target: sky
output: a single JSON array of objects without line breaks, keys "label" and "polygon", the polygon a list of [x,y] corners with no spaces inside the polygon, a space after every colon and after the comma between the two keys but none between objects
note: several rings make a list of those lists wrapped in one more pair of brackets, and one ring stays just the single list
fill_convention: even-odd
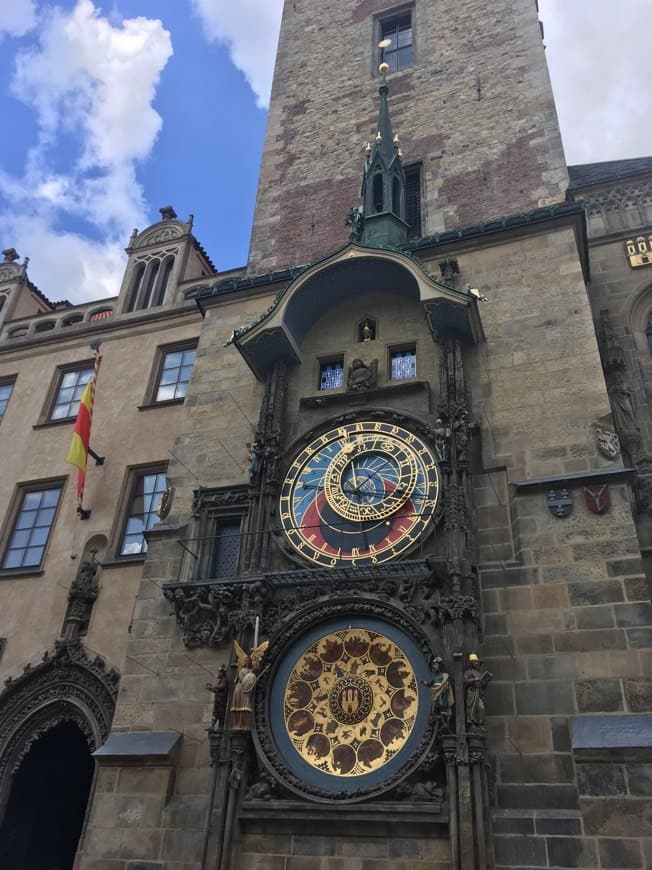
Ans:
[{"label": "sky", "polygon": [[[158,208],[172,203],[180,218],[195,214],[194,232],[220,271],[245,264],[283,0],[60,0],[0,0],[0,112],[3,134],[0,144],[0,248],[16,247],[21,257],[30,256],[29,276],[50,300],[86,301],[117,295],[125,264],[124,250],[133,227],[142,229],[159,219]],[[652,56],[647,35],[649,0],[539,0],[548,58],[568,164],[652,155],[652,124],[647,93],[652,76]]]}]

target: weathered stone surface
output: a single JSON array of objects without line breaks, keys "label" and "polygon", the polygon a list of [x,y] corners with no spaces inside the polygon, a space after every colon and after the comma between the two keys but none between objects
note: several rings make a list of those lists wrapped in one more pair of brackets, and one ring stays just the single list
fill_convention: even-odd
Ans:
[{"label": "weathered stone surface", "polygon": [[606,870],[613,868],[620,870],[637,870],[644,867],[640,841],[635,840],[614,839],[598,839],[598,844],[600,860],[600,866]]},{"label": "weathered stone surface", "polygon": [[597,712],[610,712],[623,710],[623,699],[620,681],[603,679],[604,680],[583,680],[575,682],[575,690],[577,702],[577,708],[580,713]]},{"label": "weathered stone surface", "polygon": [[497,787],[497,805],[502,808],[509,809],[521,809],[525,807],[533,809],[576,809],[580,806],[575,786],[547,785],[541,785],[502,785]]},{"label": "weathered stone surface", "polygon": [[624,772],[622,766],[607,763],[601,764],[583,764],[577,764],[577,774],[578,788],[580,795],[601,796],[625,794],[627,789]]},{"label": "weathered stone surface", "polygon": [[637,796],[652,797],[652,764],[633,764],[626,767],[627,773],[627,778],[631,794]]},{"label": "weathered stone surface", "polygon": [[624,681],[625,694],[628,707],[633,713],[642,713],[652,711],[652,678],[634,680],[630,679]]},{"label": "weathered stone surface", "polygon": [[584,820],[585,833],[590,836],[619,837],[652,837],[652,815],[649,811],[649,801],[640,798],[628,797],[614,797],[612,798],[587,798],[581,800],[581,809]]},{"label": "weathered stone surface", "polygon": [[543,714],[555,715],[553,714],[573,713],[575,709],[575,704],[573,692],[573,683],[566,681],[541,681],[534,684],[517,684],[515,688],[516,708],[518,713],[522,715]]},{"label": "weathered stone surface", "polygon": [[597,851],[595,842],[578,838],[560,837],[551,837],[546,840],[550,866],[566,868],[595,868],[597,864]]},{"label": "weathered stone surface", "polygon": [[500,865],[522,868],[526,866],[531,867],[543,867],[547,865],[544,839],[537,839],[533,837],[513,836],[509,837],[497,836],[494,839],[496,862]]}]

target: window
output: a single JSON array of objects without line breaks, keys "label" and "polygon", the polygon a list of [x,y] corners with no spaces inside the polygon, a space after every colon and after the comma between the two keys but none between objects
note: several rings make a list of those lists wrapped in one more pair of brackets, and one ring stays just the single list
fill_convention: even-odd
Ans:
[{"label": "window", "polygon": [[380,41],[385,43],[388,39],[390,43],[381,49],[381,60],[388,64],[391,72],[395,72],[411,66],[413,62],[413,46],[411,12],[408,11],[396,16],[382,20],[380,24]]},{"label": "window", "polygon": [[13,569],[40,566],[53,524],[61,493],[61,484],[47,488],[24,491],[2,564],[2,569]]},{"label": "window", "polygon": [[396,380],[416,377],[416,348],[409,348],[390,352],[390,376],[392,380]]},{"label": "window", "polygon": [[143,533],[152,528],[158,520],[158,509],[161,498],[167,487],[165,469],[152,469],[145,472],[136,474],[133,479],[131,494],[129,500],[128,511],[119,551],[121,556],[128,556],[144,554],[148,548]]},{"label": "window", "polygon": [[7,378],[0,380],[0,421],[2,420],[8,404],[14,386],[15,378],[9,379]]},{"label": "window", "polygon": [[420,238],[422,233],[421,226],[421,164],[414,164],[404,168],[405,176],[405,202],[406,206],[405,219],[409,227],[408,234],[410,238]]},{"label": "window", "polygon": [[162,363],[158,378],[156,391],[154,399],[156,403],[175,400],[185,398],[196,354],[196,345],[174,349],[162,350]]},{"label": "window", "polygon": [[74,418],[77,414],[80,401],[86,385],[92,377],[94,369],[93,365],[86,364],[82,367],[60,371],[60,379],[55,399],[49,417],[50,421]]},{"label": "window", "polygon": [[217,578],[237,575],[241,534],[241,518],[226,518],[219,520],[215,532],[211,577]]},{"label": "window", "polygon": [[320,367],[319,390],[329,390],[342,388],[344,384],[344,374],[343,359],[339,359],[320,363]]}]

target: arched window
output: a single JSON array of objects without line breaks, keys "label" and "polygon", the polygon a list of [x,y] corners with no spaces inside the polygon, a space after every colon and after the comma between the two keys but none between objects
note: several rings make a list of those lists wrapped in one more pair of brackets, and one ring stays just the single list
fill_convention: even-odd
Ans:
[{"label": "arched window", "polygon": [[394,214],[400,216],[401,210],[401,203],[400,201],[401,197],[400,182],[398,177],[394,176],[392,180],[392,210]]},{"label": "arched window", "polygon": [[383,180],[382,175],[379,173],[373,177],[373,206],[374,212],[379,213],[383,211]]},{"label": "arched window", "polygon": [[48,331],[55,327],[55,321],[51,320],[47,320],[49,321],[44,321],[36,324],[34,331],[37,333]]},{"label": "arched window", "polygon": [[144,280],[144,287],[142,299],[138,305],[138,308],[145,309],[149,307],[158,273],[160,268],[160,260],[156,259],[149,263]]},{"label": "arched window", "polygon": [[25,324],[11,329],[8,335],[9,338],[16,338],[21,337],[27,334],[28,328]]},{"label": "arched window", "polygon": [[128,312],[135,310],[137,301],[145,269],[145,263],[140,262],[136,265],[133,271],[131,285],[125,307],[125,311]]},{"label": "arched window", "polygon": [[165,300],[165,295],[175,260],[174,256],[170,255],[164,260],[159,283],[157,295],[154,304],[158,306],[163,304]]},{"label": "arched window", "polygon": [[74,314],[64,320],[62,325],[65,327],[74,325],[79,323],[83,321],[83,314]]}]

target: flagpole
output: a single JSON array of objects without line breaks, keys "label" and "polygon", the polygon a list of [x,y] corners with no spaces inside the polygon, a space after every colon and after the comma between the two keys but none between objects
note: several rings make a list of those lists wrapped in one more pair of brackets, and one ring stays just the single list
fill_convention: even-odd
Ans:
[{"label": "flagpole", "polygon": [[84,486],[89,452],[95,459],[97,465],[102,464],[104,457],[98,457],[90,448],[90,434],[96,386],[100,362],[100,341],[92,342],[91,347],[94,351],[94,363],[92,376],[87,384],[81,397],[71,445],[66,461],[76,466],[78,470],[77,481],[77,512],[80,519],[87,520],[90,516],[90,510],[83,507]]}]

